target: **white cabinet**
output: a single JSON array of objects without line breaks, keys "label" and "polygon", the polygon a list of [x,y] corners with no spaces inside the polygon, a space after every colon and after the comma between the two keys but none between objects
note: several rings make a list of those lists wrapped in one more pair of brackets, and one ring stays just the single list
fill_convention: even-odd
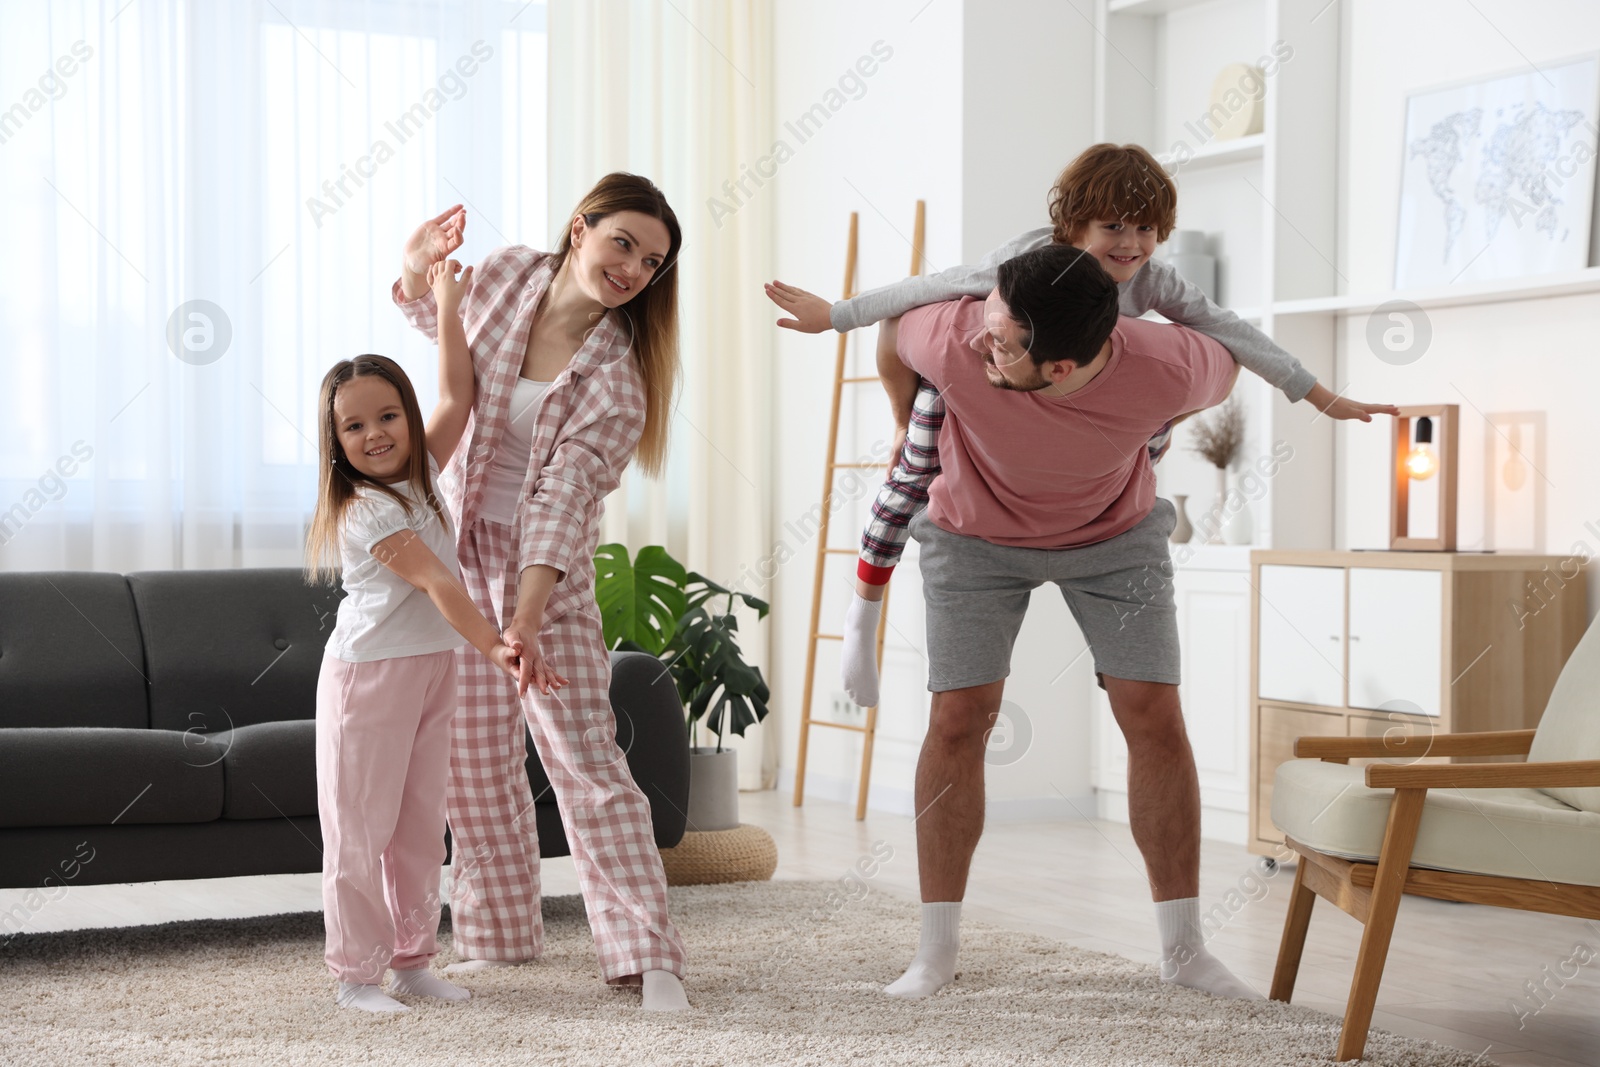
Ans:
[{"label": "white cabinet", "polygon": [[1348,657],[1349,707],[1440,716],[1442,680],[1443,573],[1439,571],[1351,568],[1349,574]]},{"label": "white cabinet", "polygon": [[1261,624],[1258,686],[1260,698],[1302,704],[1341,706],[1344,702],[1345,572],[1344,568],[1272,565],[1260,567]]},{"label": "white cabinet", "polygon": [[1560,557],[1469,553],[1258,550],[1252,553],[1254,656],[1249,848],[1260,855],[1276,855],[1282,843],[1269,814],[1276,768],[1292,756],[1296,738],[1308,736],[1396,736],[1421,742],[1434,734],[1535,728],[1562,665],[1588,625],[1586,586],[1573,582],[1536,611],[1517,610],[1518,601],[1563,563]]}]

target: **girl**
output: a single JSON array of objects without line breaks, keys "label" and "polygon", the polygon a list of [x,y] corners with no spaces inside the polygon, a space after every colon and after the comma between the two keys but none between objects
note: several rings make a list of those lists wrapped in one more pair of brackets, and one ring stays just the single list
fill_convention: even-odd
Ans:
[{"label": "girl", "polygon": [[593,589],[593,564],[604,500],[635,456],[648,474],[662,469],[678,365],[675,259],[681,243],[678,221],[660,190],[645,178],[621,173],[606,176],[580,201],[552,254],[517,245],[492,252],[477,268],[460,308],[441,306],[424,275],[462,244],[466,213],[457,205],[419,227],[407,242],[393,299],[416,327],[445,347],[468,353],[477,386],[470,445],[454,453],[442,484],[458,526],[457,547],[462,574],[478,608],[503,627],[507,641],[523,657],[522,679],[532,678],[541,653],[573,683],[563,695],[541,685],[525,699],[479,650],[459,651],[464,701],[453,723],[447,806],[456,853],[451,902],[458,971],[525,963],[543,952],[536,840],[523,737],[530,732],[558,800],[606,983],[641,985],[646,1010],[683,1010],[684,949],[667,913],[666,883],[646,801],[618,748],[609,696],[610,662]]},{"label": "girl", "polygon": [[464,1001],[470,994],[430,973],[440,915],[439,869],[444,860],[445,797],[449,723],[456,709],[455,651],[464,636],[495,666],[513,676],[526,668],[473,605],[457,577],[452,534],[432,489],[431,476],[462,435],[473,394],[470,373],[441,361],[441,400],[425,431],[413,388],[400,366],[381,355],[364,355],[337,363],[322,381],[319,404],[321,472],[318,501],[307,539],[308,580],[327,583],[340,572],[346,594],[326,646],[317,691],[317,765],[319,811],[324,847],[323,887],[327,965],[338,983],[337,1004],[372,1012],[408,1010],[379,987],[386,968],[395,971],[389,992]]}]

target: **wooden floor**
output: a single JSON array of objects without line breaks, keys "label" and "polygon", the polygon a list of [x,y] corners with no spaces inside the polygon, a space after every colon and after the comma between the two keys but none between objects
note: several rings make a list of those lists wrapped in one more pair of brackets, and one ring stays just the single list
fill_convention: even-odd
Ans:
[{"label": "wooden floor", "polygon": [[[1390,1031],[1449,1044],[1502,1064],[1592,1067],[1600,1063],[1600,923],[1410,898],[1403,902],[1374,1024]],[[1141,861],[1126,827],[1112,822],[1036,822],[991,823],[978,850],[963,916],[1154,964],[1156,931]],[[796,810],[785,793],[742,793],[742,818],[772,832],[780,852],[779,879],[841,879],[880,842],[894,851],[869,882],[874,891],[917,899],[914,825],[910,818],[873,813],[858,823],[847,806],[815,799]],[[132,885],[76,887],[35,913],[30,929],[38,931],[319,909],[319,876],[301,875]],[[1293,872],[1285,867],[1268,876],[1243,847],[1207,841],[1203,849],[1201,909],[1227,918],[1209,945],[1236,972],[1264,993],[1269,983]],[[1341,1015],[1360,934],[1359,924],[1324,902],[1317,903],[1294,1002]],[[577,892],[570,858],[544,864],[547,894]],[[22,890],[0,890],[0,912],[21,901]],[[1545,1006],[1530,998],[1525,982],[1546,983]],[[1580,966],[1573,950],[1580,945],[1593,949],[1593,961]],[[885,981],[895,978],[897,961],[885,961]]]}]

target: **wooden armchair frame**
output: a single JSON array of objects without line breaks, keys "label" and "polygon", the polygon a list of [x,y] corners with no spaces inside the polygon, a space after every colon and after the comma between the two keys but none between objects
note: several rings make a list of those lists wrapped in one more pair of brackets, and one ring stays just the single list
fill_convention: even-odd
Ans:
[{"label": "wooden armchair frame", "polygon": [[[1600,760],[1563,762],[1450,764],[1370,764],[1365,770],[1366,786],[1395,790],[1377,863],[1354,861],[1324,854],[1288,838],[1285,843],[1298,854],[1299,860],[1270,993],[1271,1000],[1291,1000],[1315,898],[1322,896],[1365,926],[1335,1058],[1342,1061],[1362,1058],[1401,897],[1406,894],[1600,920],[1600,887],[1413,868],[1411,861],[1428,788],[1535,788],[1600,786]],[[1407,756],[1459,756],[1528,755],[1534,735],[1533,729],[1413,738],[1305,737],[1296,741],[1294,755],[1347,764],[1350,759]]]}]

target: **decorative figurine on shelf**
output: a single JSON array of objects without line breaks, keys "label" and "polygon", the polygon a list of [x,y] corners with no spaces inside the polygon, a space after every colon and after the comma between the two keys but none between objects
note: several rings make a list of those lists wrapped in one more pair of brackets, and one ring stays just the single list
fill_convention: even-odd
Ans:
[{"label": "decorative figurine on shelf", "polygon": [[1213,84],[1207,121],[1214,121],[1221,115],[1214,136],[1214,140],[1232,140],[1261,133],[1264,129],[1264,100],[1266,89],[1266,76],[1261,67],[1243,63],[1234,63],[1222,68]]},{"label": "decorative figurine on shelf", "polygon": [[1234,463],[1242,448],[1245,436],[1245,423],[1243,409],[1237,397],[1233,396],[1208,416],[1197,419],[1189,448],[1216,468],[1216,495],[1211,508],[1199,518],[1196,530],[1197,539],[1206,544],[1249,543],[1248,532],[1241,543],[1225,538],[1225,527],[1245,505],[1243,493],[1239,494],[1235,507],[1230,507],[1226,476],[1228,467]]}]

